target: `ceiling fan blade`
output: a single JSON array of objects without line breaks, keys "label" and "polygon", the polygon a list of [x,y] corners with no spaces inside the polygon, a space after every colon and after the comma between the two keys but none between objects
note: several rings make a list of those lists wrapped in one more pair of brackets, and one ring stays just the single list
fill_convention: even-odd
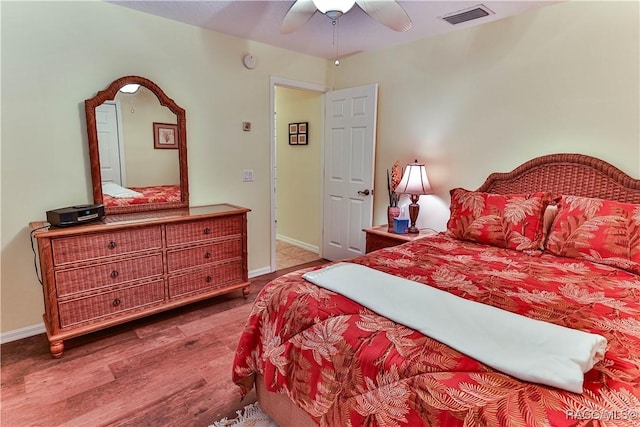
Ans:
[{"label": "ceiling fan blade", "polygon": [[409,30],[412,26],[412,21],[402,7],[394,0],[356,0],[356,4],[373,19],[381,23],[394,31],[403,32]]},{"label": "ceiling fan blade", "polygon": [[317,10],[312,0],[296,0],[288,11],[283,20],[279,31],[284,34],[290,33],[295,31],[307,22]]}]

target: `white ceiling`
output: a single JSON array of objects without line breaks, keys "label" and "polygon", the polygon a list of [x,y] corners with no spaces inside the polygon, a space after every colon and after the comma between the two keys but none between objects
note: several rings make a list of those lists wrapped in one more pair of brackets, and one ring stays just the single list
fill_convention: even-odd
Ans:
[{"label": "white ceiling", "polygon": [[[294,1],[276,0],[250,1],[244,0],[227,1],[219,0],[159,0],[151,1],[129,0],[105,0],[111,3],[196,26],[314,56],[329,59],[336,59],[336,47],[333,42],[333,29],[330,19],[318,12],[300,29],[290,34],[281,34],[279,29],[281,21]],[[373,20],[356,5],[339,19],[338,36],[338,57],[344,57],[357,52],[374,50],[401,44],[523,13],[533,9],[552,5],[561,2],[548,0],[536,1],[517,0],[507,1],[460,1],[398,0],[412,21],[414,26],[408,31],[401,33],[393,31]],[[485,5],[496,14],[453,26],[439,18],[480,4]]]}]

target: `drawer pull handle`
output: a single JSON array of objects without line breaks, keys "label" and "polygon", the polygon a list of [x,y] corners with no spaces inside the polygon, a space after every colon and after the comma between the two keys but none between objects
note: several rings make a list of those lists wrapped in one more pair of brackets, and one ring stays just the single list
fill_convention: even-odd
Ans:
[{"label": "drawer pull handle", "polygon": [[207,259],[211,258],[211,254],[210,252],[206,252],[204,255],[204,258]]},{"label": "drawer pull handle", "polygon": [[111,241],[110,243],[109,241],[108,248],[111,249],[115,249],[117,245],[115,242]]},{"label": "drawer pull handle", "polygon": [[119,272],[114,270],[114,271],[111,272],[110,276],[113,278],[117,278],[119,274]]},{"label": "drawer pull handle", "polygon": [[113,306],[118,307],[121,303],[121,299],[120,301],[117,297],[113,302]]},{"label": "drawer pull handle", "polygon": [[206,279],[205,279],[207,283],[209,283],[213,280],[212,276],[207,276]]},{"label": "drawer pull handle", "polygon": [[207,226],[204,230],[204,234],[209,234],[211,233],[211,229],[208,227]]}]

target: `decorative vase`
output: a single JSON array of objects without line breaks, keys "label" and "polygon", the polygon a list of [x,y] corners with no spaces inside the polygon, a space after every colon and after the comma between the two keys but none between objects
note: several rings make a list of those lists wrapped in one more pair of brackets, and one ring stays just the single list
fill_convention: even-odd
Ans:
[{"label": "decorative vase", "polygon": [[396,206],[389,206],[388,209],[388,230],[389,232],[393,232],[394,226],[394,218],[395,218],[399,217],[400,213],[400,208]]}]

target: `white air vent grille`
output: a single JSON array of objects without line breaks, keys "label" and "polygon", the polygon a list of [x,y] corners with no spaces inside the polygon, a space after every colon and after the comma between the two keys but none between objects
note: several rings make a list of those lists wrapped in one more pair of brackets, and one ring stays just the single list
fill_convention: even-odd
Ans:
[{"label": "white air vent grille", "polygon": [[471,8],[455,12],[451,14],[439,17],[453,25],[454,25],[485,17],[495,13],[484,5],[480,4]]}]

